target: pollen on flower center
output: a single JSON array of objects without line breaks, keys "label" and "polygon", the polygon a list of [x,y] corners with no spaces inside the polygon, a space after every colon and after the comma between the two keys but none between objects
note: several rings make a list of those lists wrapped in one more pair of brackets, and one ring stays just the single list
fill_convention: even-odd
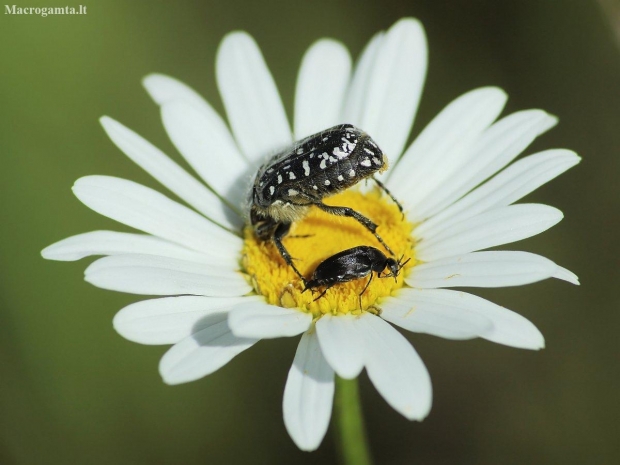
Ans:
[{"label": "pollen on flower center", "polygon": [[[242,264],[256,292],[264,296],[269,304],[290,308],[298,308],[303,311],[312,313],[315,318],[323,314],[360,313],[359,296],[371,275],[348,282],[335,284],[321,299],[313,300],[320,294],[307,291],[302,293],[304,286],[300,279],[283,260],[272,242],[258,240],[250,227],[246,227]],[[378,278],[374,272],[372,281],[362,296],[362,309],[375,312],[381,308],[377,305],[382,297],[388,296],[396,289],[402,287],[404,277],[415,263],[412,234],[413,226],[402,214],[392,200],[376,189],[366,193],[353,189],[325,199],[325,204],[351,207],[369,218],[378,225],[377,231],[399,258],[411,259],[403,268],[396,280],[392,277]],[[302,220],[294,224],[289,235],[284,240],[284,244],[295,260],[295,265],[308,280],[322,261],[343,250],[363,245],[375,247],[390,257],[388,253],[372,234],[353,219],[334,216],[312,207],[309,214]]]}]

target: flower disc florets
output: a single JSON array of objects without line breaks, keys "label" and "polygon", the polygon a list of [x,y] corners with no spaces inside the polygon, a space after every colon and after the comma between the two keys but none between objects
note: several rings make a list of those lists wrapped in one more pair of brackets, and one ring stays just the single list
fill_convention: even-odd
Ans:
[{"label": "flower disc florets", "polygon": [[[274,245],[268,241],[261,241],[256,238],[251,228],[246,228],[243,255],[243,268],[250,277],[252,285],[257,293],[263,295],[269,304],[310,312],[315,318],[328,313],[358,313],[362,310],[377,312],[380,308],[378,304],[381,298],[388,296],[395,290],[403,286],[404,277],[415,262],[412,234],[413,226],[389,198],[376,189],[366,193],[353,189],[325,199],[325,204],[349,206],[372,220],[379,226],[378,230],[387,244],[394,250],[398,258],[411,259],[403,268],[396,278],[377,278],[376,273],[370,285],[362,295],[361,310],[359,296],[371,276],[344,283],[335,284],[321,299],[313,300],[319,295],[304,291],[304,285],[290,267],[286,265]],[[354,220],[331,215],[313,207],[304,219],[295,223],[290,234],[285,240],[286,247],[295,259],[295,265],[307,279],[322,261],[343,250],[362,245],[377,247],[389,257],[387,252],[370,232]]]}]

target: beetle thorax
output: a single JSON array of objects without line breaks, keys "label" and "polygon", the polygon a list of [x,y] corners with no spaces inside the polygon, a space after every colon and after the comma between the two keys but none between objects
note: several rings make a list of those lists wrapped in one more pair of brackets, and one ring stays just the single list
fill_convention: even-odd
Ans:
[{"label": "beetle thorax", "polygon": [[309,207],[307,206],[297,205],[287,202],[278,201],[274,202],[266,208],[259,208],[259,210],[263,210],[265,215],[277,222],[288,223],[292,223],[300,220],[307,215]]}]

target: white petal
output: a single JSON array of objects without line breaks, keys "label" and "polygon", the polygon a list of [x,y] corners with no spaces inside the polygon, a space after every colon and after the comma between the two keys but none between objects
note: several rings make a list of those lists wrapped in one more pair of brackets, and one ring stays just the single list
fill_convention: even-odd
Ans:
[{"label": "white petal", "polygon": [[213,111],[211,107],[203,97],[190,87],[178,80],[162,74],[150,74],[143,79],[143,84],[151,97],[157,104],[162,105],[168,102],[177,101],[182,101],[191,105],[198,110],[208,113]]},{"label": "white petal", "polygon": [[514,251],[489,251],[487,252],[477,252],[439,260],[419,265],[413,268],[410,275],[405,279],[408,285],[419,288],[467,287],[502,287],[523,285],[553,277],[558,267],[554,262],[536,254]]},{"label": "white petal", "polygon": [[[210,176],[205,176],[205,169],[208,173],[210,157],[218,155],[224,159],[224,166],[220,167],[222,160],[218,160],[218,172],[224,175],[218,181],[222,182],[231,181],[230,175],[232,171],[233,181],[243,174],[244,169],[235,171],[230,165],[238,166],[238,157],[243,160],[243,156],[238,150],[227,126],[220,116],[202,96],[185,84],[171,77],[159,74],[152,74],[143,79],[143,84],[153,99],[161,106],[173,106],[177,104],[185,108],[189,105],[193,110],[203,114],[202,120],[192,123],[193,127],[203,121],[208,121],[209,127],[204,129],[206,135],[210,135],[209,152],[202,157],[193,158],[190,154],[183,154],[192,166],[216,191],[236,205],[234,193],[232,199],[226,195],[226,189],[220,189],[220,185],[212,180]],[[220,168],[224,168],[223,174]]]},{"label": "white petal", "polygon": [[98,287],[115,291],[146,295],[180,295],[185,294],[227,297],[244,295],[251,291],[251,287],[247,283],[241,273],[216,265],[204,264],[170,258],[147,255],[130,254],[105,257],[93,262],[85,271],[85,280]]},{"label": "white petal", "polygon": [[155,255],[205,263],[209,261],[209,256],[186,248],[160,238],[148,235],[110,231],[93,231],[66,238],[47,247],[41,252],[43,257],[47,259],[63,261],[74,261],[88,256],[99,255],[142,254]]},{"label": "white petal", "polygon": [[454,172],[421,201],[417,214],[419,218],[426,218],[432,216],[454,202],[481,182],[507,165],[518,155],[539,135],[549,129],[557,123],[557,118],[541,110],[527,110],[512,114],[498,121],[484,132],[470,151],[468,159],[458,171]]},{"label": "white petal", "polygon": [[177,203],[156,191],[128,180],[106,176],[87,176],[77,180],[73,187],[73,191],[80,201],[96,212],[132,227],[190,248],[230,262],[236,260],[238,252],[241,248],[241,239],[215,225],[188,208]]},{"label": "white petal", "polygon": [[161,109],[163,122],[167,132],[175,146],[192,167],[206,182],[216,192],[222,197],[228,200],[238,210],[241,206],[247,189],[246,182],[247,172],[250,168],[248,162],[242,156],[225,124],[219,115],[212,109],[208,112],[198,110],[183,101],[174,101],[163,105]]},{"label": "white petal", "polygon": [[357,317],[349,314],[343,315],[335,315],[325,314],[316,322],[316,329],[322,351],[326,359],[330,365],[339,376],[346,379],[352,379],[358,376],[364,366],[364,348],[362,339],[358,333],[355,325],[355,321]]},{"label": "white petal", "polygon": [[432,290],[403,288],[392,297],[381,304],[382,309],[381,318],[412,332],[424,333],[448,339],[462,340],[480,337],[493,328],[490,319],[444,297],[443,290]]},{"label": "white petal", "polygon": [[297,140],[344,122],[341,117],[344,97],[349,81],[351,69],[351,59],[348,51],[344,45],[334,40],[322,39],[313,44],[303,57],[297,81],[295,99],[294,133]]},{"label": "white petal", "polygon": [[303,334],[300,342],[291,368],[288,375],[283,400],[283,410],[285,427],[295,443],[301,450],[310,451],[317,449],[326,433],[331,415],[334,391],[334,372],[324,358],[318,343],[316,332]]},{"label": "white petal", "polygon": [[519,204],[495,209],[454,224],[451,228],[426,239],[416,245],[416,258],[424,262],[428,262],[521,240],[543,232],[559,222],[563,216],[559,210],[549,206],[537,204]]},{"label": "white petal", "polygon": [[256,297],[229,297],[225,298],[196,296],[179,296],[141,301],[127,306],[120,310],[113,319],[113,325],[117,332],[128,340],[143,344],[174,344],[210,325],[214,318],[218,321],[222,321],[221,313],[226,313],[237,304],[256,299]]},{"label": "white petal", "polygon": [[291,133],[283,106],[275,84],[258,47],[253,38],[244,32],[233,32],[224,37],[218,51],[216,66],[218,85],[235,138],[246,157],[255,164],[260,163],[266,156],[284,148],[292,143]]},{"label": "white petal", "polygon": [[229,314],[229,325],[233,333],[238,337],[261,338],[273,338],[293,336],[300,334],[308,329],[312,321],[312,315],[297,309],[289,309],[267,304],[261,301],[245,303],[236,306]]},{"label": "white petal", "polygon": [[218,318],[212,318],[209,326],[195,333],[173,346],[165,353],[160,362],[159,369],[161,375],[167,384],[178,384],[193,381],[201,378],[216,371],[227,363],[238,354],[255,344],[258,340],[237,338],[231,333],[226,321],[227,313],[221,313]]},{"label": "white petal", "polygon": [[494,208],[502,207],[515,202],[578,163],[581,159],[572,151],[561,149],[553,149],[523,158],[510,166],[487,182],[440,213],[421,224],[415,231],[416,238],[431,237],[449,228],[456,223]]},{"label": "white petal", "polygon": [[424,30],[419,21],[406,17],[395,23],[385,34],[371,69],[363,100],[363,110],[360,126],[374,138],[385,153],[394,160],[401,154],[410,132],[421,95],[427,68],[427,45]]},{"label": "white petal", "polygon": [[579,279],[577,275],[573,273],[569,270],[565,268],[558,266],[558,267],[554,276],[555,278],[563,280],[575,285],[580,285]]},{"label": "white petal", "polygon": [[479,337],[498,343],[518,348],[537,350],[544,347],[544,339],[541,333],[530,321],[518,314],[498,305],[477,296],[463,292],[441,289],[433,290],[417,290],[416,292],[425,293],[429,295],[434,295],[446,305],[450,305],[456,308],[475,313],[486,318],[492,322],[492,328]]},{"label": "white petal", "polygon": [[485,129],[495,120],[502,110],[507,98],[506,94],[499,88],[485,87],[466,93],[449,104],[421,133],[400,159],[387,182],[388,186],[395,196],[405,204],[411,212],[410,217],[413,221],[418,220],[415,212],[421,201],[430,192],[437,188],[450,175],[458,171],[466,161],[473,146]]},{"label": "white petal", "polygon": [[376,58],[383,42],[385,32],[379,32],[374,35],[364,49],[356,65],[354,74],[349,87],[343,112],[343,120],[348,122],[357,126],[361,126],[364,110],[366,103],[366,95]]},{"label": "white petal", "polygon": [[105,116],[99,119],[104,129],[114,144],[132,160],[171,191],[208,218],[230,229],[238,229],[242,224],[241,218],[222,203],[218,197],[194,178],[157,148],[137,134],[111,118]]},{"label": "white petal", "polygon": [[390,406],[410,420],[416,420],[420,421],[428,415],[432,402],[432,388],[429,374],[421,359],[408,341],[396,330],[380,318],[368,313],[363,313],[356,322],[358,329],[364,340],[365,352],[365,363],[368,375],[375,387]]}]

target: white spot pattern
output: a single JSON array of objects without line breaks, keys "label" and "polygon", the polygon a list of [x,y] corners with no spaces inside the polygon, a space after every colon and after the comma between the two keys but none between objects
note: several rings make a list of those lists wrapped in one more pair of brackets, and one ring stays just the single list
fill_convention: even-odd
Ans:
[{"label": "white spot pattern", "polygon": [[309,164],[307,160],[304,160],[302,163],[303,168],[304,170],[304,174],[305,176],[309,176],[310,172],[310,168]]},{"label": "white spot pattern", "polygon": [[348,156],[353,149],[355,148],[355,144],[347,143],[348,144],[343,144],[342,148],[340,147],[335,147],[332,152],[338,159],[342,159]]}]

